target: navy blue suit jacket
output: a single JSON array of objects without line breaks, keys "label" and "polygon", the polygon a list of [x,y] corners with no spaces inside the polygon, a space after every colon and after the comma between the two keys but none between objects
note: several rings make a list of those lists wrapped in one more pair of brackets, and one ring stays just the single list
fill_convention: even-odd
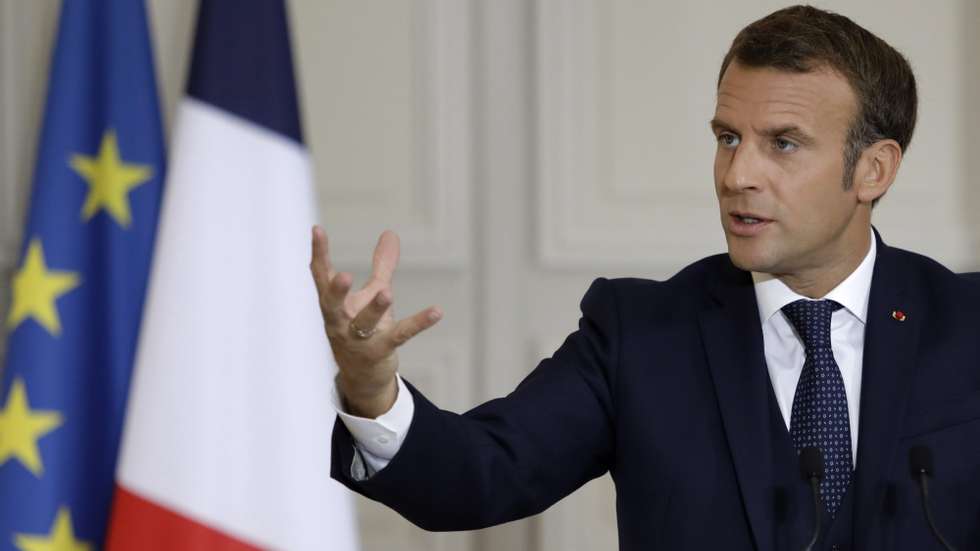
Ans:
[{"label": "navy blue suit jacket", "polygon": [[[664,282],[635,279],[596,280],[582,300],[580,326],[550,359],[543,360],[509,396],[488,402],[462,415],[440,410],[409,384],[415,403],[414,420],[399,452],[387,467],[365,481],[352,480],[353,438],[338,419],[333,436],[333,476],[353,490],[388,505],[419,526],[432,531],[477,529],[539,513],[590,480],[610,471],[615,483],[620,547],[629,550],[725,549],[770,551],[798,548],[807,540],[812,512],[807,486],[796,476],[788,486],[773,479],[780,469],[798,472],[792,454],[773,449],[786,425],[773,422],[772,391],[765,361],[760,323],[751,274],[734,267],[726,254],[698,261]],[[908,465],[908,448],[923,443],[932,449],[936,465],[930,493],[937,520],[949,540],[960,549],[980,549],[980,279],[977,274],[955,274],[928,258],[884,245],[878,242],[866,327],[857,466],[851,489],[854,550],[879,551],[940,549],[929,532]],[[907,314],[903,322],[894,318],[895,309]]]}]

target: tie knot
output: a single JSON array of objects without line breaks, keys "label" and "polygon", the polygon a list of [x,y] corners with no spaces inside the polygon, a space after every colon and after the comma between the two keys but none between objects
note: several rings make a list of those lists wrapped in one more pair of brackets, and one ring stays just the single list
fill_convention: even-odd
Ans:
[{"label": "tie knot", "polygon": [[831,319],[833,312],[843,307],[838,303],[831,300],[814,300],[800,299],[783,307],[782,310],[794,327],[802,340],[807,351],[818,349],[827,349],[831,348],[830,331]]}]

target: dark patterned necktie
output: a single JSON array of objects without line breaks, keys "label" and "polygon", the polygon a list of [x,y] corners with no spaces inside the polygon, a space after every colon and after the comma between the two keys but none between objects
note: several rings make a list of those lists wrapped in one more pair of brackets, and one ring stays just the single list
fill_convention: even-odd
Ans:
[{"label": "dark patterned necktie", "polygon": [[852,457],[848,407],[843,379],[832,352],[830,329],[832,313],[843,306],[831,300],[798,300],[782,308],[804,343],[806,359],[796,390],[791,414],[790,433],[797,452],[806,447],[817,447],[822,451],[825,467],[825,476],[820,485],[820,494],[830,517],[834,518],[850,483],[852,472]]}]

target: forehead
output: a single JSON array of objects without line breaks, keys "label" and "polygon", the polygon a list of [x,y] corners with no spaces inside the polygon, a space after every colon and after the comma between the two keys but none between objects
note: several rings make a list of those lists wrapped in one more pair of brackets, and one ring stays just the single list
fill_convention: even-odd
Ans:
[{"label": "forehead", "polygon": [[831,132],[836,133],[849,127],[857,108],[856,97],[850,85],[842,75],[829,69],[820,69],[806,73],[796,73],[767,68],[749,68],[733,62],[727,69],[719,85],[715,114],[716,118],[739,128],[745,126],[760,128],[780,124],[795,124],[808,129],[815,133]]}]

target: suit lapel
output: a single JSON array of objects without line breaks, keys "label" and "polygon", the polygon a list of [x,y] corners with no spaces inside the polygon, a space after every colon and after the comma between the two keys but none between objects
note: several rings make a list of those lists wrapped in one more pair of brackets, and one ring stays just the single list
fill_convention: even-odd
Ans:
[{"label": "suit lapel", "polygon": [[[869,530],[875,518],[881,514],[887,474],[893,470],[895,463],[904,460],[897,448],[909,394],[917,353],[919,331],[926,314],[923,301],[908,283],[909,274],[899,253],[886,246],[875,231],[878,242],[878,250],[872,281],[865,332],[857,465],[855,480],[855,549],[869,549]],[[905,321],[897,320],[894,311],[899,311],[905,315]]]},{"label": "suit lapel", "polygon": [[701,332],[743,502],[757,547],[761,551],[773,549],[773,498],[771,494],[772,460],[768,393],[771,384],[765,362],[761,327],[751,275],[728,264],[713,289],[714,302],[700,314]]}]

